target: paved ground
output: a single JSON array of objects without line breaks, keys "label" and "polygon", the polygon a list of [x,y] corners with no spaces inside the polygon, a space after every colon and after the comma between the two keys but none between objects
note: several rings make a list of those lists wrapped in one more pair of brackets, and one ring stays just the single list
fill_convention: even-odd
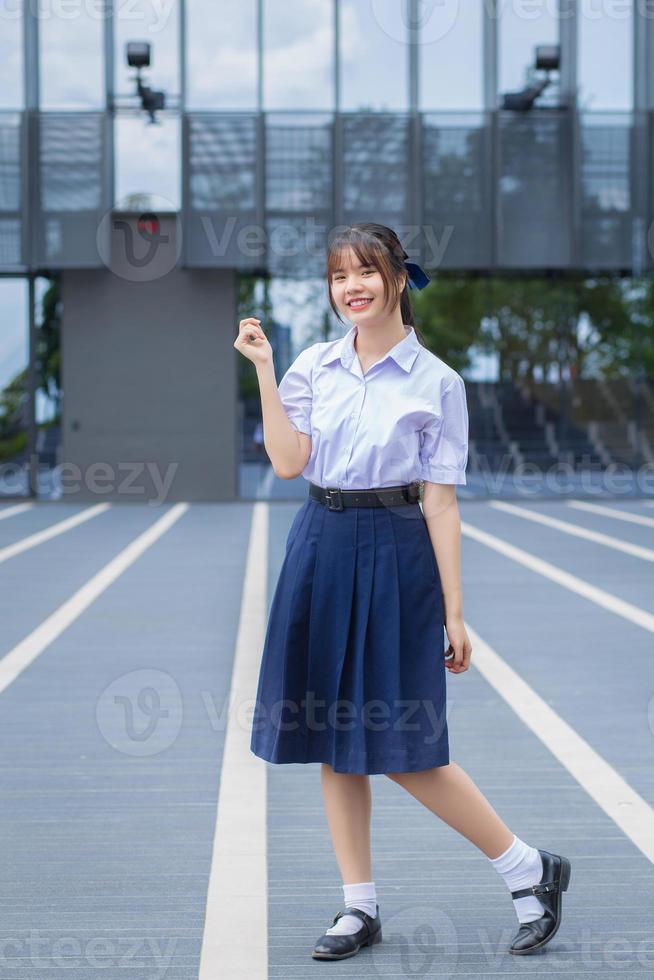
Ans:
[{"label": "paved ground", "polygon": [[297,503],[79,506],[58,502],[0,503],[0,779],[2,806],[0,825],[0,979],[5,980],[198,978],[351,976],[426,977],[522,975],[579,977],[654,976],[654,638],[654,509],[648,500],[592,500],[608,509],[601,512],[550,501],[461,501],[465,616],[475,651],[469,672],[447,677],[451,755],[469,773],[514,832],[530,843],[571,858],[572,878],[560,931],[540,957],[513,957],[504,952],[518,926],[509,894],[483,854],[385,777],[373,776],[373,855],[385,942],[341,963],[316,963],[309,952],[343,902],[340,881],[322,809],[318,766],[270,766],[245,753],[249,724],[229,711],[229,693],[251,693],[262,630]]}]

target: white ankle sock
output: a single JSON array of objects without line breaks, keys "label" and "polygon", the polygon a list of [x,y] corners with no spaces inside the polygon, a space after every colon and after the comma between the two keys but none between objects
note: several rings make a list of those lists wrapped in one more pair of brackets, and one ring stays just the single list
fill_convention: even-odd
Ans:
[{"label": "white ankle sock", "polygon": [[[342,885],[346,907],[355,907],[365,912],[373,918],[376,914],[376,891],[374,881]],[[345,914],[341,917],[336,924],[326,930],[328,935],[351,934],[362,928],[363,923],[359,917]]]},{"label": "white ankle sock", "polygon": [[[488,859],[502,877],[510,891],[518,890],[540,882],[543,872],[542,860],[537,849],[530,846],[515,835],[513,841],[509,848],[495,859]],[[545,913],[545,908],[535,894],[512,900],[520,923],[529,922],[541,917]]]}]

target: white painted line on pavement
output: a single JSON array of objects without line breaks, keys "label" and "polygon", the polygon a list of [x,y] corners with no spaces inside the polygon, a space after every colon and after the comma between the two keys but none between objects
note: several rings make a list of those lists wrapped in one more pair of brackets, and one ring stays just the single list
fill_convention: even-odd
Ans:
[{"label": "white painted line on pavement", "polygon": [[170,508],[161,518],[122,550],[76,592],[0,660],[0,693],[6,689],[21,672],[39,656],[41,652],[78,618],[93,601],[97,598],[153,544],[182,516],[189,507],[189,503],[178,503]]},{"label": "white painted line on pavement", "polygon": [[33,503],[22,503],[20,504],[0,509],[0,519],[3,519],[14,516],[27,510],[33,507]]},{"label": "white painted line on pavement", "polygon": [[629,522],[645,526],[654,527],[654,518],[650,518],[646,516],[635,514],[604,505],[596,504],[580,500],[571,500],[565,500],[566,505],[575,508]]},{"label": "white painted line on pavement", "polygon": [[473,648],[471,662],[531,731],[535,734],[581,786],[650,861],[654,863],[654,809],[620,775],[604,758],[563,719],[466,622],[466,627]]},{"label": "white painted line on pavement", "polygon": [[105,502],[92,507],[86,508],[79,513],[74,515],[5,547],[0,549],[0,563],[5,561],[71,529],[84,522],[98,516],[110,507],[109,503]]},{"label": "white painted line on pavement", "polygon": [[500,553],[565,588],[649,631],[654,633],[654,615],[633,604],[620,599],[609,592],[595,586],[576,576],[505,541],[466,522],[461,521],[462,533]]},{"label": "white painted line on pavement", "polygon": [[614,549],[635,557],[648,561],[654,561],[654,549],[639,546],[605,534],[525,508],[520,506],[497,500],[489,501],[491,507],[555,529],[567,534],[588,540]]},{"label": "white painted line on pavement", "polygon": [[267,788],[267,763],[252,753],[250,743],[254,702],[267,620],[268,503],[256,502],[253,509],[229,699],[229,709],[220,779],[220,787],[198,980],[216,980],[223,977],[232,980],[266,980],[268,972]]}]

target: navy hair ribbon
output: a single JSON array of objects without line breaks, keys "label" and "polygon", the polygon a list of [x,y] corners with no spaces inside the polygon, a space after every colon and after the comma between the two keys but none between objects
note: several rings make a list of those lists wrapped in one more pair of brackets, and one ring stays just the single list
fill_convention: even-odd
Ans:
[{"label": "navy hair ribbon", "polygon": [[411,262],[405,261],[404,265],[408,275],[408,284],[410,288],[421,290],[429,284],[430,278],[418,264]]}]

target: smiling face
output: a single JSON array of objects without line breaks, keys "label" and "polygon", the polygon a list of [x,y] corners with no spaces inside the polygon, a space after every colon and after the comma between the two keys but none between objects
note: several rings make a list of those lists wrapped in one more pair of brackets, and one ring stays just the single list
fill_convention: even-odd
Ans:
[{"label": "smiling face", "polygon": [[361,249],[356,250],[346,246],[336,255],[331,258],[329,282],[332,297],[340,313],[355,323],[381,316],[385,316],[390,312],[388,305],[393,299],[392,294],[388,295],[383,275],[374,259],[374,254],[367,254]]}]

